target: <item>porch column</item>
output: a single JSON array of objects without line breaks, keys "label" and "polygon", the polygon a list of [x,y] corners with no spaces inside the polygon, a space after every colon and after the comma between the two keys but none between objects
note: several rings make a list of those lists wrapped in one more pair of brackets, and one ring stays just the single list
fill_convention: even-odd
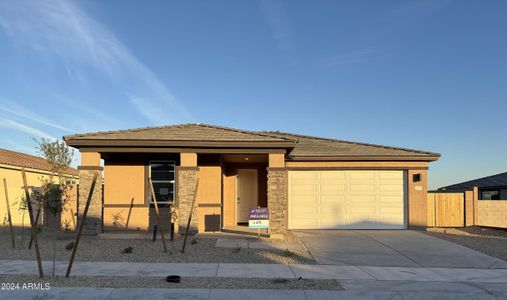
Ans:
[{"label": "porch column", "polygon": [[[196,193],[196,186],[198,179],[199,170],[197,166],[197,153],[180,153],[180,166],[177,167],[176,177],[177,191],[176,199],[178,207],[178,229],[180,234],[185,233],[192,205],[192,202]],[[198,204],[196,200],[192,214],[192,219],[190,224],[189,233],[194,234],[198,232]]]},{"label": "porch column", "polygon": [[270,238],[275,239],[283,239],[287,230],[288,222],[288,216],[287,212],[288,206],[288,173],[285,167],[285,159],[284,154],[269,154],[269,166],[267,169],[267,183],[268,201],[270,223],[271,231]]},{"label": "porch column", "polygon": [[100,164],[101,156],[100,158],[100,153],[94,152],[81,152],[81,164],[78,168],[79,172],[78,216],[77,221],[80,224],[92,182],[95,172],[99,173],[97,179],[86,218],[84,222],[83,234],[92,235],[96,235],[102,232],[102,196],[102,172],[103,168]]}]

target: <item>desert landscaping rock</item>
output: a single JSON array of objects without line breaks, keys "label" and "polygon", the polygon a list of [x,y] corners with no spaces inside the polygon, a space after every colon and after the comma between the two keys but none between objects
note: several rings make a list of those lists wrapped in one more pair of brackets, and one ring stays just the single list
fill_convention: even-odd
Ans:
[{"label": "desert landscaping rock", "polygon": [[486,228],[473,226],[475,227],[455,228],[428,228],[425,233],[432,236],[447,240],[454,243],[473,249],[497,258],[507,261],[507,230],[503,229]]},{"label": "desert landscaping rock", "polygon": [[53,277],[46,277],[41,280],[38,276],[20,275],[0,275],[0,282],[23,283],[48,283],[53,287],[102,287],[125,288],[203,288],[226,289],[280,289],[329,290],[344,290],[337,280],[293,279],[283,279],[279,278],[271,279],[245,278],[209,278],[205,277],[197,278],[182,277],[180,283],[169,283],[162,277],[158,279],[154,278],[124,277],[89,277],[85,276],[65,278],[61,276]]},{"label": "desert landscaping rock", "polygon": [[[296,264],[315,264],[313,257],[303,248],[299,251],[289,252],[279,249],[215,248],[217,239],[209,237],[196,237],[198,243],[188,243],[184,255],[180,252],[182,247],[183,239],[178,238],[173,242],[167,241],[168,253],[164,253],[161,239],[154,241],[147,239],[100,239],[95,237],[83,236],[80,242],[75,261],[140,262],[209,263],[223,263]],[[4,234],[0,235],[0,260],[35,260],[35,251],[27,249],[30,234],[25,233],[24,247],[18,234],[15,251],[11,247],[9,236]],[[57,260],[68,260],[71,252],[65,248],[73,239],[73,235],[67,234],[61,234],[56,242],[56,254]],[[52,260],[52,242],[48,233],[43,233],[38,236],[42,260]],[[131,253],[121,253],[126,249],[132,247]]]}]

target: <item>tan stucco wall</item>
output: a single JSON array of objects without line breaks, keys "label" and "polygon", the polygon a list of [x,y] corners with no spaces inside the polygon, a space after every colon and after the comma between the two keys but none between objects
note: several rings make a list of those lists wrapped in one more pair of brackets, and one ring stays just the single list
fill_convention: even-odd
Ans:
[{"label": "tan stucco wall", "polygon": [[[136,229],[147,230],[149,225],[149,207],[147,203],[147,194],[149,190],[147,180],[147,167],[143,160],[134,160],[130,161],[118,160],[106,160],[104,164],[104,226],[105,230],[115,230]],[[125,228],[129,211],[131,211],[131,215],[128,224],[128,228]],[[134,207],[130,208],[133,199]],[[115,205],[115,207],[108,206]]]},{"label": "tan stucco wall", "polygon": [[[414,228],[427,226],[427,186],[428,174],[427,170],[407,170],[408,179],[407,177],[408,199],[408,226]],[[413,174],[421,174],[421,182],[413,182]]]},{"label": "tan stucco wall", "polygon": [[81,166],[100,166],[101,158],[100,153],[94,152],[81,152]]},{"label": "tan stucco wall", "polygon": [[181,166],[185,166],[192,167],[197,166],[197,154],[195,153],[181,153],[180,156]]},{"label": "tan stucco wall", "polygon": [[130,204],[133,197],[134,199],[134,204],[145,204],[147,182],[146,184],[147,174],[146,175],[147,169],[143,162],[114,162],[106,161],[104,168],[104,204]]},{"label": "tan stucco wall", "polygon": [[[8,191],[10,210],[13,226],[19,227],[23,225],[30,226],[30,223],[27,210],[21,210],[19,209],[24,192],[24,188],[21,169],[20,168],[2,165],[0,165],[0,226],[8,226],[7,209],[4,186],[3,185],[3,178],[6,179]],[[70,198],[61,217],[61,225],[65,225],[68,221],[69,229],[74,229],[75,219],[73,215],[77,210],[76,205],[77,198],[76,193],[77,188],[75,186],[69,193]],[[40,187],[42,180],[48,180],[50,175],[46,172],[33,169],[26,169],[27,183],[29,187]],[[34,210],[34,218],[36,213]],[[72,179],[77,180],[77,178]]]},{"label": "tan stucco wall", "polygon": [[223,198],[223,204],[224,218],[223,223],[225,227],[232,226],[236,225],[236,182],[237,175],[234,173],[223,173],[223,189],[224,193]]},{"label": "tan stucco wall", "polygon": [[268,159],[269,163],[268,162],[269,167],[274,168],[281,168],[285,167],[285,154],[271,153],[268,155]]},{"label": "tan stucco wall", "polygon": [[[222,170],[221,166],[199,166],[199,185],[197,194],[198,212],[198,228],[200,232],[204,232],[205,228],[205,216],[214,214],[219,215],[221,214],[222,191]],[[215,205],[212,207],[209,205]]]}]

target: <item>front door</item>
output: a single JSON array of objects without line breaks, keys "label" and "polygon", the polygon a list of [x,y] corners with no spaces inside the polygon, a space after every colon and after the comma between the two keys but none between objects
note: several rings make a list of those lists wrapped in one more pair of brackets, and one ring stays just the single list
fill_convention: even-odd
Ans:
[{"label": "front door", "polygon": [[249,212],[249,208],[256,208],[258,205],[258,175],[256,169],[239,169],[237,179],[237,223],[244,223],[248,222]]}]

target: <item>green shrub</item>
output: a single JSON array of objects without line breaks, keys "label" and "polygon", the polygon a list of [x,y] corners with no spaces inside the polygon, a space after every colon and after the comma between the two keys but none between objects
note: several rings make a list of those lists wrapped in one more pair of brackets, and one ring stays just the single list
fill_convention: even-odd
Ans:
[{"label": "green shrub", "polygon": [[65,247],[65,249],[69,251],[73,249],[74,247],[74,241],[72,241],[68,243]]}]

